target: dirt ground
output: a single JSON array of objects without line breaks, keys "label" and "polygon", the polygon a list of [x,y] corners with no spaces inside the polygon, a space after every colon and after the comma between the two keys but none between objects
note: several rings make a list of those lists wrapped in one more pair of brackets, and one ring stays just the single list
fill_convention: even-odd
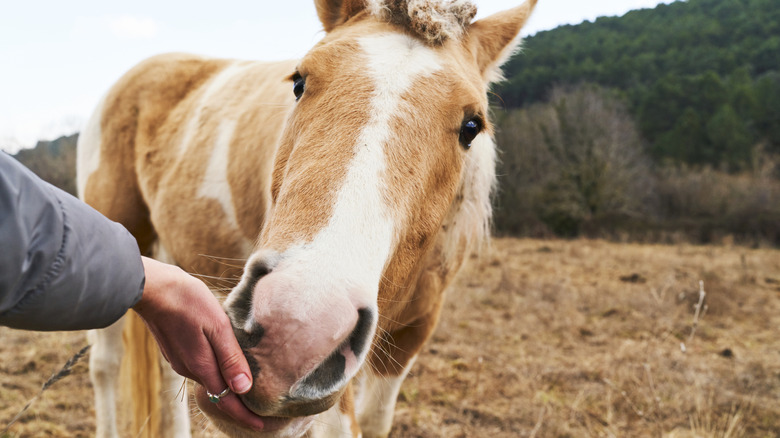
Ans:
[{"label": "dirt ground", "polygon": [[[729,246],[674,246],[619,244],[597,241],[551,241],[497,238],[482,258],[475,258],[450,291],[440,326],[415,365],[400,394],[392,437],[575,437],[586,436],[645,437],[780,437],[780,251]],[[33,333],[0,328],[0,431],[39,390],[41,385],[87,342],[83,333]],[[77,437],[93,435],[95,416],[85,360],[41,396],[4,437],[52,436]],[[196,418],[196,436],[213,436],[213,429]],[[694,331],[695,309],[700,297],[700,280],[706,293]]]}]

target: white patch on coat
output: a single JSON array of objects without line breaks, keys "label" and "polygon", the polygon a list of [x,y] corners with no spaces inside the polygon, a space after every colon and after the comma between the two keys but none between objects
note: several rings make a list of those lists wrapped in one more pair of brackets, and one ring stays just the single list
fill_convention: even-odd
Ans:
[{"label": "white patch on coat", "polygon": [[80,133],[77,144],[77,186],[78,196],[83,199],[86,186],[89,176],[97,170],[100,164],[101,132],[101,123],[105,102],[107,96],[103,96],[100,100],[96,108]]},{"label": "white patch on coat", "polygon": [[252,62],[244,62],[234,61],[211,79],[206,85],[202,95],[198,98],[198,103],[187,122],[181,139],[178,145],[178,152],[180,155],[186,152],[199,130],[204,111],[209,110],[209,103],[216,101],[212,97],[216,95],[236,77],[252,66]]},{"label": "white patch on coat", "polygon": [[234,229],[238,229],[238,223],[232,197],[231,189],[227,179],[229,160],[230,144],[234,134],[237,123],[235,120],[224,120],[218,125],[216,136],[206,170],[198,190],[197,196],[216,200],[220,205],[229,223]]}]

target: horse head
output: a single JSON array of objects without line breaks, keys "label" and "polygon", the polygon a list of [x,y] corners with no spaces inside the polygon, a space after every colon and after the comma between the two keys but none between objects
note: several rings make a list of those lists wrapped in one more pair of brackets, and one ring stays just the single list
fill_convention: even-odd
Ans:
[{"label": "horse head", "polygon": [[[270,182],[271,206],[241,280],[224,303],[254,374],[254,387],[241,398],[249,408],[267,420],[268,432],[276,428],[291,436],[304,432],[314,415],[329,409],[342,396],[349,383],[368,362],[377,373],[399,374],[411,358],[398,359],[377,345],[377,339],[399,330],[409,318],[403,315],[421,306],[438,309],[441,287],[430,288],[435,297],[425,301],[418,297],[420,272],[433,266],[443,277],[456,270],[474,244],[488,236],[495,155],[487,94],[490,83],[500,78],[499,66],[513,53],[520,30],[537,2],[530,0],[521,6],[472,22],[477,9],[468,1],[314,0],[326,34],[288,74],[289,98],[295,102],[282,129]],[[221,430],[237,436],[250,432],[235,424],[206,400],[203,388],[195,390],[199,405]]]}]

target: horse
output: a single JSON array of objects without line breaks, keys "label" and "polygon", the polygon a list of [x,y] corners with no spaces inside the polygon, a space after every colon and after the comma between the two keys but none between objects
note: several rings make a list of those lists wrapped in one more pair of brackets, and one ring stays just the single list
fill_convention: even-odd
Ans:
[{"label": "horse", "polygon": [[[223,304],[254,375],[253,389],[240,397],[247,407],[266,420],[267,429],[258,433],[235,423],[208,400],[205,389],[194,383],[195,402],[216,428],[233,437],[388,436],[401,383],[438,322],[446,289],[468,257],[489,238],[496,154],[488,102],[489,86],[501,79],[500,67],[518,47],[519,33],[536,5],[535,0],[475,21],[476,7],[467,0],[314,0],[325,35],[301,60],[270,62],[217,59],[178,53],[155,56],[130,69],[103,97],[78,141],[78,186],[80,197],[107,217],[124,225],[135,237],[142,253],[209,278],[217,293],[230,290]],[[159,359],[154,341],[132,311],[114,325],[88,334],[93,344],[89,373],[95,389],[97,437],[117,436],[116,403],[119,365],[124,356],[135,407],[133,436],[189,436],[189,413],[183,380]]]}]

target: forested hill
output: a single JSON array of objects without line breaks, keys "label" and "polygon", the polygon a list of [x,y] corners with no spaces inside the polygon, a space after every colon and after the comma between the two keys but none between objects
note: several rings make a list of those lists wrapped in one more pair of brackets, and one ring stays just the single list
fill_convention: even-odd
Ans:
[{"label": "forested hill", "polygon": [[505,68],[507,81],[496,90],[506,108],[518,108],[546,99],[553,86],[587,82],[618,90],[625,98],[651,153],[657,160],[697,164],[728,165],[733,171],[748,163],[756,146],[763,145],[766,152],[780,152],[780,3],[776,0],[688,0],[630,12],[621,17],[609,17],[539,33],[525,40],[523,51],[512,59]]}]

